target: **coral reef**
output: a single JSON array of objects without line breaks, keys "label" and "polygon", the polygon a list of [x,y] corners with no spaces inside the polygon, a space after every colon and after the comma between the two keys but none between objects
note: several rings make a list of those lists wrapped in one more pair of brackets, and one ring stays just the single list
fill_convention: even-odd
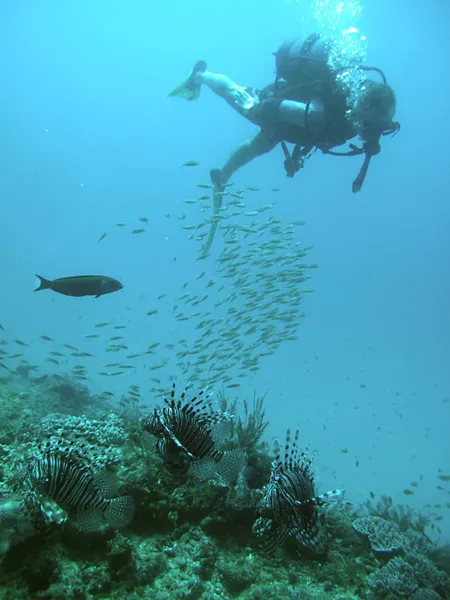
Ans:
[{"label": "coral reef", "polygon": [[403,549],[405,545],[405,537],[400,531],[398,525],[394,522],[387,521],[381,517],[364,517],[356,519],[352,524],[354,529],[363,536],[367,536],[371,547],[375,552],[390,553],[397,552]]},{"label": "coral reef", "polygon": [[418,590],[419,586],[416,580],[413,567],[400,557],[396,557],[388,562],[388,564],[372,574],[368,578],[368,583],[371,589],[378,591],[382,595],[395,594],[395,597],[406,598]]},{"label": "coral reef", "polygon": [[[297,438],[287,437],[286,447],[271,454],[263,437],[266,426],[262,396],[246,406],[240,418],[237,404],[222,397],[217,407],[195,408],[193,399],[170,397],[164,414],[158,407],[151,417],[139,414],[135,393],[126,397],[113,409],[100,397],[90,397],[83,387],[83,413],[70,405],[75,396],[66,389],[63,397],[53,389],[59,382],[21,377],[0,382],[0,415],[5,423],[0,438],[0,600],[146,600],[263,600],[371,600],[384,599],[436,600],[450,597],[448,549],[435,546],[424,533],[425,525],[413,512],[385,501],[355,509],[316,488],[309,458],[297,448]],[[92,517],[91,509],[107,510],[119,498],[132,498],[136,510],[132,522],[107,520],[96,528],[79,527],[80,517]],[[257,519],[263,519],[266,533],[277,528],[289,534],[276,539],[271,556],[252,528]],[[204,478],[191,465],[206,458],[213,467]],[[221,473],[223,457],[229,457],[233,478]],[[320,530],[321,552],[313,551],[316,530]]]}]

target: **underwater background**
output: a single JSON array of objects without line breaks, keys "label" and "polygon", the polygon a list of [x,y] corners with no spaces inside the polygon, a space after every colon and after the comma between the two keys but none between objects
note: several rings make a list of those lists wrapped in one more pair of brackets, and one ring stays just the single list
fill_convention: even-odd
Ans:
[{"label": "underwater background", "polygon": [[[448,163],[447,40],[450,6],[440,1],[282,1],[156,2],[135,1],[3,1],[0,7],[1,98],[0,181],[1,221],[0,363],[2,491],[7,497],[9,469],[29,441],[28,421],[38,444],[37,423],[54,413],[102,420],[116,411],[120,418],[130,392],[140,411],[134,423],[128,414],[123,424],[129,461],[119,479],[136,504],[135,520],[119,534],[122,547],[118,568],[110,560],[115,533],[70,532],[70,519],[56,532],[16,534],[5,516],[0,598],[258,598],[273,591],[274,598],[405,598],[429,589],[421,598],[450,597],[448,582],[450,530],[450,317]],[[206,564],[194,583],[161,583],[169,569],[185,573],[173,540],[194,531],[190,547],[216,544],[214,529],[203,526],[204,513],[179,517],[190,489],[170,483],[159,501],[166,507],[167,529],[155,532],[143,511],[161,457],[137,431],[140,417],[162,403],[162,393],[169,394],[175,378],[179,394],[189,382],[196,392],[208,385],[239,408],[263,395],[266,425],[263,438],[271,452],[275,437],[283,447],[286,430],[299,431],[299,447],[311,446],[318,494],[345,488],[340,517],[350,523],[348,551],[338,565],[353,576],[320,575],[316,558],[289,555],[277,570],[252,541],[252,518],[235,533],[236,545],[197,560]],[[274,53],[285,38],[321,30],[337,37],[354,26],[367,38],[365,63],[382,68],[396,93],[400,134],[382,140],[382,152],[373,159],[363,190],[354,196],[350,188],[362,159],[315,154],[292,180],[285,177],[280,147],[245,167],[232,178],[237,189],[244,189],[246,218],[236,218],[241,225],[271,223],[262,235],[241,235],[236,250],[249,270],[243,282],[229,264],[227,234],[219,229],[209,257],[199,261],[203,241],[197,235],[212,209],[198,198],[208,194],[209,169],[221,166],[235,146],[256,129],[205,88],[195,103],[166,97],[199,59],[245,86],[263,86],[274,78]],[[376,511],[376,502],[407,506],[413,522],[422,513],[427,523],[419,528],[433,548],[425,559],[441,568],[434,584],[430,575],[411,587],[367,586],[366,579],[385,563],[353,536],[352,522],[367,499],[373,502],[372,516],[393,517]],[[35,295],[35,273],[49,278],[98,273],[119,279],[124,290],[98,298],[72,298],[46,291]],[[254,361],[253,332],[270,325],[272,316],[281,333]],[[165,560],[148,568],[148,580],[135,565],[141,544],[154,544]],[[36,582],[25,563],[41,555],[64,574]],[[279,252],[297,253],[300,244],[304,254],[305,273],[288,276]],[[217,490],[201,496],[209,483],[195,482],[197,504],[213,518]],[[245,583],[227,584],[251,553],[253,563]],[[139,477],[124,473],[134,469],[130,444],[139,448]],[[58,421],[58,434],[69,439],[72,421]],[[92,589],[95,574],[79,576],[96,564],[103,583]],[[252,299],[267,291],[265,312]],[[288,307],[282,315],[271,313],[270,303]],[[250,347],[242,356],[235,350],[240,339]],[[69,556],[73,575],[60,565]],[[345,539],[341,521],[331,526]],[[171,508],[169,488],[179,495]],[[295,563],[307,570],[302,581]],[[439,547],[447,558],[434,558]]]}]

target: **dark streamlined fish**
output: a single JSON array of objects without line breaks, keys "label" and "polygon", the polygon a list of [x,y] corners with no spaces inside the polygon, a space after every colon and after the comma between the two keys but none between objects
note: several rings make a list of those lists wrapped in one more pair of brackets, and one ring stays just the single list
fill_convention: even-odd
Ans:
[{"label": "dark streamlined fish", "polygon": [[89,275],[61,278],[53,280],[49,280],[37,275],[36,275],[40,281],[40,286],[33,291],[38,291],[46,289],[50,289],[56,292],[64,295],[76,297],[87,296],[94,296],[97,298],[102,295],[114,292],[123,288],[123,285],[117,280],[111,277],[96,275]]}]

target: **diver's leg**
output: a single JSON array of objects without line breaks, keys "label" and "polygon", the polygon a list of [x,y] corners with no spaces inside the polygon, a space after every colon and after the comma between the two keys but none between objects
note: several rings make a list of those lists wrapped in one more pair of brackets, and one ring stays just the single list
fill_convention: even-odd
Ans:
[{"label": "diver's leg", "polygon": [[256,94],[252,96],[248,89],[235,83],[232,79],[225,75],[215,73],[205,70],[196,73],[194,78],[196,85],[205,85],[214,93],[222,98],[231,106],[241,114],[246,116],[246,112],[259,103]]},{"label": "diver's leg", "polygon": [[209,254],[216,232],[218,223],[218,218],[214,218],[218,216],[222,205],[223,189],[224,185],[235,171],[257,157],[273,149],[277,145],[278,141],[271,141],[267,135],[260,131],[257,135],[252,138],[241,143],[232,154],[222,169],[212,169],[210,172],[211,179],[214,185],[213,206],[213,217],[211,224],[209,235],[202,250],[201,258],[206,258]]},{"label": "diver's leg", "polygon": [[273,141],[268,138],[266,134],[261,131],[255,136],[241,143],[234,151],[222,169],[214,169],[210,171],[211,178],[216,188],[221,188],[238,169],[247,164],[255,158],[271,151],[278,143],[278,141]]},{"label": "diver's leg", "polygon": [[247,112],[256,105],[259,101],[256,93],[252,95],[251,90],[237,84],[231,79],[225,75],[213,73],[207,70],[207,66],[205,61],[198,61],[195,65],[189,76],[178,86],[169,93],[169,96],[178,97],[188,100],[194,100],[199,97],[202,85],[209,87],[215,94],[225,99],[227,103],[245,117]]}]

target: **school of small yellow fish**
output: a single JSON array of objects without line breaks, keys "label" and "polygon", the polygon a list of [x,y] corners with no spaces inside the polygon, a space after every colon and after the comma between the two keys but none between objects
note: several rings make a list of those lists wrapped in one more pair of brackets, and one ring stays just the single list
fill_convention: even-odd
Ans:
[{"label": "school of small yellow fish", "polygon": [[[221,192],[221,206],[218,214],[205,218],[199,223],[180,226],[182,230],[190,232],[190,240],[198,243],[203,241],[211,224],[217,223],[223,237],[220,242],[223,249],[214,261],[212,277],[206,276],[207,268],[196,275],[195,280],[204,282],[204,295],[189,291],[190,281],[184,281],[180,294],[173,299],[172,312],[180,331],[186,330],[186,336],[175,343],[154,342],[138,352],[131,353],[124,335],[125,325],[102,322],[95,325],[95,329],[112,332],[106,343],[105,352],[118,355],[120,359],[105,364],[99,375],[103,377],[117,377],[135,369],[134,359],[146,356],[145,366],[151,371],[157,371],[175,362],[177,372],[204,385],[220,384],[230,388],[239,387],[239,379],[247,377],[260,369],[261,359],[273,354],[282,343],[296,340],[298,327],[303,315],[301,305],[303,296],[313,291],[305,287],[309,269],[317,266],[304,261],[309,248],[298,242],[297,232],[303,221],[286,222],[265,214],[274,208],[275,202],[261,205],[253,210],[246,210],[245,193],[259,191],[259,186],[250,186],[242,190]],[[45,361],[65,371],[67,359],[86,359],[95,355],[66,342],[61,348],[51,350]],[[12,361],[18,360],[23,369],[38,369],[29,364],[23,352],[14,353],[6,350],[7,340],[1,340],[0,356],[4,362],[0,364],[4,369],[15,370]],[[200,214],[211,211],[210,195],[202,194],[199,199],[188,199],[183,202],[197,208]],[[80,381],[88,381],[88,368],[81,363],[70,367],[73,378]],[[146,313],[150,318],[159,314],[159,308],[153,308]],[[100,332],[84,335],[87,340],[100,338]],[[43,341],[56,343],[50,336],[41,335]],[[210,184],[197,184],[200,190],[212,188]],[[163,388],[153,386],[149,392],[162,392]],[[16,339],[23,351],[28,344]],[[148,217],[139,217],[140,223],[148,223]],[[144,229],[132,229],[130,233],[143,233]],[[126,227],[126,222],[118,222],[116,227]],[[156,300],[161,301],[167,294],[161,293]],[[152,382],[159,385],[159,379],[153,376]],[[104,232],[99,241],[107,236]],[[186,219],[184,214],[177,218]],[[156,360],[148,361],[153,355]]]}]

